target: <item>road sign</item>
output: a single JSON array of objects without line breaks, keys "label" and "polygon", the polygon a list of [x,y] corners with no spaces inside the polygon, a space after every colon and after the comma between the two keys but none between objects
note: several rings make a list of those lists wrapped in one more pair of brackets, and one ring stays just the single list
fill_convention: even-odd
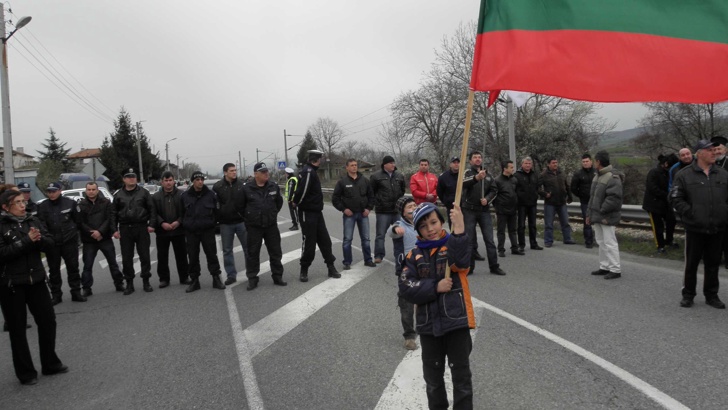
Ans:
[{"label": "road sign", "polygon": [[284,161],[278,161],[277,163],[277,167],[280,171],[281,170],[286,168],[286,162]]}]

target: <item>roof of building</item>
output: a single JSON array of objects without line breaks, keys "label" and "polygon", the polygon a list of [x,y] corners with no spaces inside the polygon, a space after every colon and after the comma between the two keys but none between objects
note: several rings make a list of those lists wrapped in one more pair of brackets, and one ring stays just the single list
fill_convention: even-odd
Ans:
[{"label": "roof of building", "polygon": [[[22,156],[26,157],[33,158],[33,156],[28,154],[24,152],[13,150],[13,155],[16,156]],[[4,152],[4,148],[2,147],[0,147],[0,152]]]},{"label": "roof of building", "polygon": [[92,148],[88,149],[83,149],[80,151],[69,155],[68,158],[71,159],[77,159],[96,158],[100,157],[100,148]]}]

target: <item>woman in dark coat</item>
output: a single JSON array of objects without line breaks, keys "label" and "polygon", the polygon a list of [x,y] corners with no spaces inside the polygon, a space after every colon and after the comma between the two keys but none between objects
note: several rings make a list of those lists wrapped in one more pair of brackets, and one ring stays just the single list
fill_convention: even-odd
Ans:
[{"label": "woman in dark coat", "polygon": [[649,171],[647,176],[644,196],[642,208],[649,213],[658,253],[665,253],[665,246],[676,246],[673,242],[673,237],[676,221],[674,214],[668,203],[668,193],[669,171],[670,167],[679,161],[674,153],[667,156],[661,155],[658,156],[658,163],[656,167]]}]

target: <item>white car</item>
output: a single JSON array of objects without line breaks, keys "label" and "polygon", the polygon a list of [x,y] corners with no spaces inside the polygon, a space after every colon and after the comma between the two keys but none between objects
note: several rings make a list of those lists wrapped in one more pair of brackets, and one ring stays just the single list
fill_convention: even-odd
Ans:
[{"label": "white car", "polygon": [[[78,189],[63,190],[61,194],[65,197],[68,197],[75,200],[76,202],[80,202],[84,198],[85,188],[76,188]],[[99,187],[98,189],[103,196],[113,202],[113,196],[109,190],[103,187]]]}]

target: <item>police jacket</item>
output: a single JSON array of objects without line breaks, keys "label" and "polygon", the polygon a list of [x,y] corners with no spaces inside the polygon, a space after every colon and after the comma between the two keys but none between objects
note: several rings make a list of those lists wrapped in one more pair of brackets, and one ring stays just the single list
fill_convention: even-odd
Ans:
[{"label": "police jacket", "polygon": [[27,204],[26,207],[26,213],[27,215],[36,216],[37,214],[37,209],[38,205],[30,199]]},{"label": "police jacket", "polygon": [[728,221],[728,172],[713,165],[710,169],[709,175],[705,174],[696,162],[677,173],[669,194],[669,201],[675,211],[681,218],[686,230],[700,233],[713,234],[724,230]]},{"label": "police jacket", "polygon": [[335,208],[343,213],[346,208],[350,210],[354,213],[360,213],[367,209],[372,210],[374,206],[374,194],[369,180],[363,177],[361,173],[357,172],[357,178],[353,179],[347,174],[342,177],[336,184],[332,198],[332,203]]},{"label": "police jacket", "polygon": [[185,231],[193,233],[200,233],[207,230],[212,229],[216,226],[217,216],[219,209],[219,205],[216,194],[206,186],[204,184],[199,192],[192,187],[187,190],[181,195],[182,207],[182,226]]},{"label": "police jacket", "polygon": [[384,170],[383,165],[381,170],[376,172],[371,175],[370,180],[375,200],[375,212],[387,214],[397,213],[396,204],[398,199],[405,195],[406,190],[405,179],[403,175],[395,168],[391,175]]},{"label": "police jacket", "polygon": [[623,200],[622,175],[614,171],[611,165],[600,169],[592,183],[591,192],[586,214],[590,219],[591,224],[616,225],[619,223],[621,216],[621,209]]},{"label": "police jacket", "polygon": [[429,193],[435,196],[433,202],[436,202],[437,198],[437,188],[438,178],[433,174],[429,172],[425,173],[419,171],[411,176],[410,183],[410,191],[417,205],[426,201],[426,197]]},{"label": "police jacket", "polygon": [[658,164],[658,166],[650,170],[646,178],[645,190],[643,200],[642,208],[648,212],[662,215],[666,215],[669,211],[668,194],[668,188],[669,176],[668,171]]},{"label": "police jacket", "polygon": [[515,215],[518,211],[518,201],[516,189],[518,182],[514,175],[508,176],[502,174],[495,178],[495,182],[498,194],[495,199],[494,202],[497,214],[508,215]]},{"label": "police jacket", "polygon": [[527,173],[520,168],[515,174],[518,182],[516,186],[516,191],[518,199],[518,206],[536,206],[538,198],[538,181],[539,177],[533,169]]},{"label": "police jacket", "polygon": [[[539,195],[544,198],[544,203],[548,205],[557,206],[561,206],[571,202],[572,198],[570,190],[565,175],[559,170],[554,172],[546,168],[541,174],[539,181]],[[545,198],[547,192],[551,194],[549,198]]]},{"label": "police jacket", "polygon": [[297,177],[293,176],[291,176],[287,181],[286,183],[285,200],[289,202],[292,201],[293,194],[295,193],[297,187],[298,179]]},{"label": "police jacket", "polygon": [[308,162],[303,168],[299,176],[298,186],[294,195],[293,201],[300,210],[318,212],[323,210],[324,204],[320,181],[317,173],[318,167],[312,165]]},{"label": "police jacket", "polygon": [[[463,182],[463,193],[461,201],[461,208],[472,211],[489,211],[492,202],[498,194],[497,187],[494,180],[488,173],[483,180],[479,181],[475,178],[481,169],[473,167],[465,171]],[[483,207],[480,202],[481,198],[487,199],[487,204]]]},{"label": "police jacket", "polygon": [[181,226],[171,231],[163,230],[162,223],[170,223],[178,222],[182,225],[182,207],[181,196],[182,192],[174,185],[172,192],[168,193],[162,189],[152,195],[152,201],[155,209],[156,217],[152,225],[155,229],[155,235],[163,237],[171,237],[185,234]]},{"label": "police jacket", "polygon": [[[18,285],[30,285],[46,280],[46,272],[41,259],[41,252],[52,248],[54,243],[45,226],[39,219],[28,215],[23,218],[17,218],[3,211],[0,217],[0,286],[12,287]],[[41,233],[41,239],[37,242],[33,242],[28,235],[31,227],[38,229]]]},{"label": "police jacket", "polygon": [[242,207],[245,217],[247,226],[264,228],[277,226],[277,215],[283,205],[283,199],[278,184],[268,180],[264,186],[259,186],[254,180],[243,187],[242,203]]},{"label": "police jacket", "polygon": [[107,239],[111,238],[115,230],[116,225],[111,201],[107,199],[101,194],[97,196],[95,201],[90,200],[84,195],[84,199],[79,203],[80,213],[80,217],[79,230],[82,242],[87,243],[96,243],[97,241],[91,237],[91,231],[96,230],[102,235],[103,239]]},{"label": "police jacket", "polygon": [[[470,238],[465,234],[450,236],[442,247],[422,248],[420,243],[407,254],[403,271],[400,276],[399,287],[400,295],[406,300],[417,305],[416,314],[416,330],[419,334],[432,335],[438,337],[454,330],[466,328],[475,328],[475,320],[467,277],[472,249]],[[437,293],[437,283],[444,278],[446,263],[451,265],[452,291],[445,293]]]},{"label": "police jacket", "polygon": [[447,170],[439,176],[437,186],[437,196],[448,209],[452,208],[455,198],[457,184],[458,172],[452,172],[451,170]]},{"label": "police jacket", "polygon": [[590,196],[590,192],[593,180],[596,173],[595,166],[588,169],[582,168],[573,175],[571,182],[571,193],[580,199],[580,203],[588,203]]},{"label": "police jacket", "polygon": [[245,221],[241,210],[242,192],[245,183],[241,180],[237,178],[233,181],[229,182],[224,178],[214,184],[213,190],[217,195],[218,200],[220,204],[219,219],[219,223],[224,224],[237,224]]},{"label": "police jacket", "polygon": [[45,225],[49,233],[52,237],[56,245],[64,244],[72,241],[77,243],[78,239],[78,225],[80,221],[78,204],[74,200],[61,196],[54,201],[49,199],[41,203],[38,207],[38,212],[37,216]]},{"label": "police jacket", "polygon": [[156,212],[149,191],[137,185],[133,190],[129,191],[124,187],[114,194],[113,208],[115,215],[115,220],[118,225],[143,225],[152,226],[156,218]]}]

